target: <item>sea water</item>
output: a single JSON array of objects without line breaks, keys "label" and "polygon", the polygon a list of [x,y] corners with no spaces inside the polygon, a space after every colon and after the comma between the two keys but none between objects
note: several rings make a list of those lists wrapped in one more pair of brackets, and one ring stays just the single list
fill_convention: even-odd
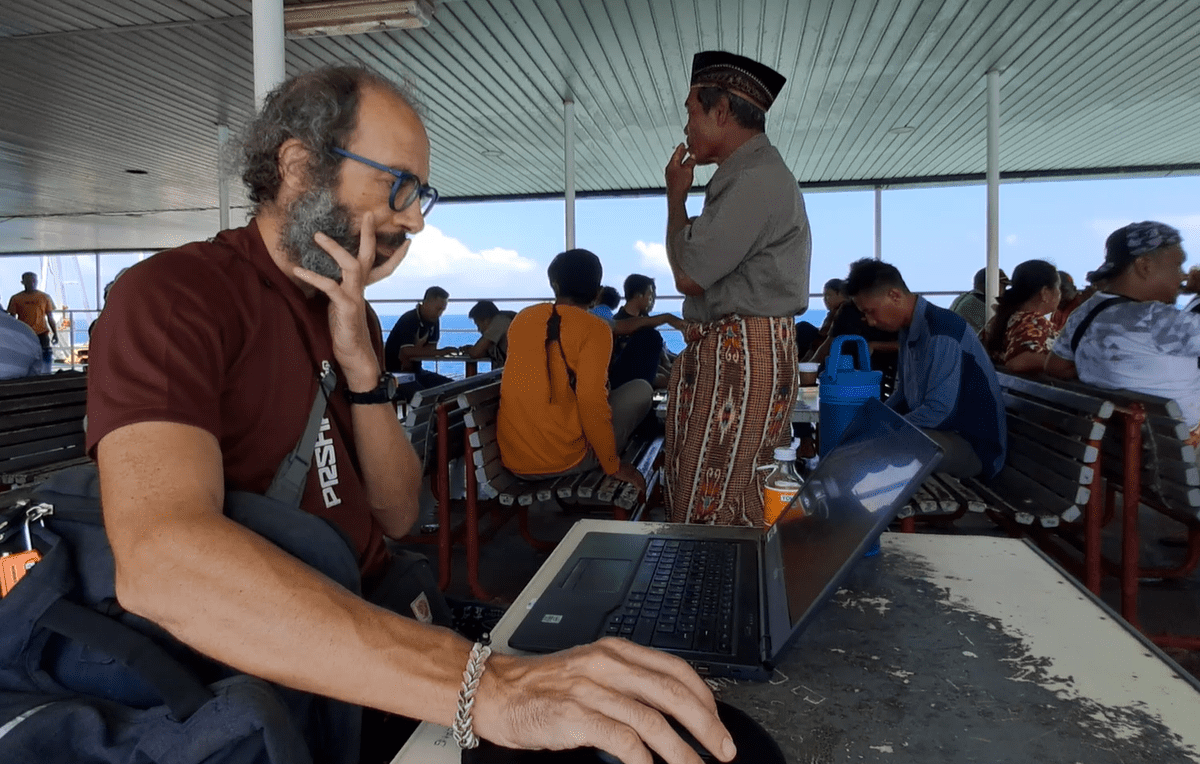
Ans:
[{"label": "sea water", "polygon": [[[481,337],[474,324],[466,314],[444,314],[440,320],[440,347],[460,347],[466,345],[472,345]],[[423,359],[423,367],[453,379],[461,379],[465,377],[465,366],[464,362],[442,361],[435,359]],[[665,347],[673,353],[679,353],[685,345],[681,332],[667,325],[659,326],[659,331],[663,335]],[[827,313],[824,309],[816,310],[810,309],[801,318],[819,327],[824,320]],[[399,317],[398,315],[379,315],[385,340]],[[480,361],[479,371],[486,371],[489,365],[485,359]]]}]

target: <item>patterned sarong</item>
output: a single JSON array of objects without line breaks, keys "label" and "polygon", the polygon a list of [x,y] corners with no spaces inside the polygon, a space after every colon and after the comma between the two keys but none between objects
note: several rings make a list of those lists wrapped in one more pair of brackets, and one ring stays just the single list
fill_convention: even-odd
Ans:
[{"label": "patterned sarong", "polygon": [[758,468],[774,461],[773,448],[791,441],[790,421],[798,388],[794,322],[792,318],[730,316],[708,323],[689,323],[684,332],[687,346],[673,363],[666,416],[664,480],[669,521],[762,527],[764,514],[763,491],[764,472]]}]

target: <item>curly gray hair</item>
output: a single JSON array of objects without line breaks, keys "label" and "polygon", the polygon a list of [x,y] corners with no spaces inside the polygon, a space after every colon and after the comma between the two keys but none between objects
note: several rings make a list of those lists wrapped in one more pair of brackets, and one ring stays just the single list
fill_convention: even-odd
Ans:
[{"label": "curly gray hair", "polygon": [[277,160],[280,148],[288,139],[297,138],[308,149],[310,158],[308,168],[310,180],[317,187],[329,187],[335,181],[342,159],[330,150],[335,147],[343,148],[356,128],[359,101],[364,87],[377,87],[398,96],[415,111],[421,112],[407,89],[366,68],[354,66],[332,66],[317,69],[288,79],[269,94],[260,112],[248,126],[243,144],[243,168],[242,178],[257,215],[263,205],[275,201],[282,181]]}]

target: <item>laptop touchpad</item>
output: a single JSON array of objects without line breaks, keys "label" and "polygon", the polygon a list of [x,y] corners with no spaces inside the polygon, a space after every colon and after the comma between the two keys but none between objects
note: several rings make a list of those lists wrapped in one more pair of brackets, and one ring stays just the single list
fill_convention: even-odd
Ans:
[{"label": "laptop touchpad", "polygon": [[563,584],[562,589],[570,591],[598,593],[610,593],[622,590],[632,562],[628,560],[591,558],[581,558],[576,564]]}]

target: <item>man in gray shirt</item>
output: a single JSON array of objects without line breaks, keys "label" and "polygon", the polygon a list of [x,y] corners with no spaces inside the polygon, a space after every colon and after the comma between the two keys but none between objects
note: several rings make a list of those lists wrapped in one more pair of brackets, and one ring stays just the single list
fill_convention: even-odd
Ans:
[{"label": "man in gray shirt", "polygon": [[[807,309],[811,235],[802,198],[795,179],[765,134],[765,114],[786,81],[782,75],[750,59],[718,50],[695,54],[687,101],[686,144],[678,145],[665,170],[668,205],[666,248],[677,288],[684,294],[685,348],[673,366],[667,410],[665,487],[671,521],[761,526],[763,522],[762,466],[773,460],[773,449],[790,438],[790,418],[797,390],[794,317]],[[685,202],[696,165],[715,164],[719,167],[707,187],[703,212],[689,220]]]}]

